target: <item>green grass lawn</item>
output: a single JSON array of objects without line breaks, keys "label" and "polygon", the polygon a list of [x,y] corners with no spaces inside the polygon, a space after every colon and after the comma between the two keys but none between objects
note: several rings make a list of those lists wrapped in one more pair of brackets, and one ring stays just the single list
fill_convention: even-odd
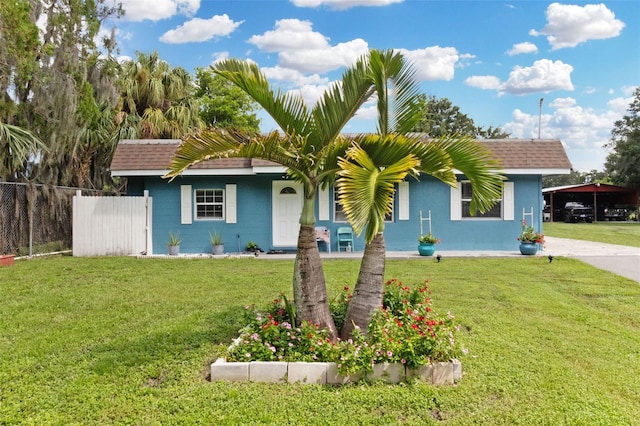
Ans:
[{"label": "green grass lawn", "polygon": [[548,223],[543,223],[543,231],[546,236],[565,238],[622,245],[640,247],[640,222],[607,222],[585,223],[566,223],[560,222]]},{"label": "green grass lawn", "polygon": [[[0,424],[66,425],[71,424],[197,424],[424,425],[428,424],[563,425],[640,425],[640,284],[565,257],[551,263],[540,257],[493,259],[393,260],[387,262],[387,276],[398,278],[410,285],[429,279],[436,311],[451,311],[464,328],[460,338],[471,353],[462,359],[465,374],[458,386],[438,388],[419,383],[392,386],[359,384],[341,387],[242,383],[211,383],[205,380],[209,362],[222,354],[240,326],[240,312],[247,303],[265,304],[281,291],[291,294],[292,261],[273,261],[248,259],[184,260],[55,257],[16,262],[14,266],[0,269]],[[330,293],[335,294],[345,285],[353,285],[360,263],[353,260],[326,260],[325,267]]]}]

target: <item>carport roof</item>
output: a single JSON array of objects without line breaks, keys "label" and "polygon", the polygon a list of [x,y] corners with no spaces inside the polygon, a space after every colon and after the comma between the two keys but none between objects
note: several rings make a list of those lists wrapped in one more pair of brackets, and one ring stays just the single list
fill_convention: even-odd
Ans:
[{"label": "carport roof", "polygon": [[584,184],[569,185],[553,187],[543,188],[542,193],[579,193],[586,192],[590,193],[597,192],[625,192],[632,193],[636,191],[631,188],[599,183],[588,183]]},{"label": "carport roof", "polygon": [[[499,140],[480,140],[494,155],[501,163],[506,174],[533,174],[537,175],[556,174],[569,174],[571,165],[560,140],[530,139],[501,139]],[[110,169],[113,176],[162,176],[168,172],[168,167],[181,141],[177,140],[154,140],[121,140],[116,149]],[[185,171],[184,175],[238,175],[285,171],[281,166],[265,160],[241,158],[227,158],[202,162]]]}]

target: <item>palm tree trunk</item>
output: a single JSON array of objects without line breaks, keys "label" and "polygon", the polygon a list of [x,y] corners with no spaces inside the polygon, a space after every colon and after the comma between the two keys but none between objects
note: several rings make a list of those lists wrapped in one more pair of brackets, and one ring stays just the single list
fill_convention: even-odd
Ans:
[{"label": "palm tree trunk", "polygon": [[340,334],[342,340],[350,338],[353,331],[356,326],[360,328],[362,332],[366,333],[369,322],[374,312],[382,303],[384,283],[385,261],[385,252],[386,248],[383,232],[378,232],[370,243],[366,244],[356,285],[353,295],[348,307],[345,321]]},{"label": "palm tree trunk", "polygon": [[296,309],[296,314],[298,321],[308,321],[314,324],[318,324],[320,328],[327,328],[333,341],[338,334],[330,312],[326,289],[325,277],[316,240],[315,229],[314,225],[301,225],[299,235],[297,251],[294,267],[293,286]]}]

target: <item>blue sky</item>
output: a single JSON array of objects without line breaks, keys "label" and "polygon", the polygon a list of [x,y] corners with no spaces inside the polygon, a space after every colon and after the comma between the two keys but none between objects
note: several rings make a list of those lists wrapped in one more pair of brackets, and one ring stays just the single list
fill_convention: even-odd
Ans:
[{"label": "blue sky", "polygon": [[[563,140],[574,169],[581,171],[602,170],[607,152],[602,146],[608,142],[614,122],[625,114],[634,88],[640,84],[640,2],[633,0],[602,3],[523,1],[317,0],[121,0],[126,12],[124,19],[105,23],[102,30],[109,31],[115,25],[121,56],[135,57],[135,51],[149,52],[156,50],[165,61],[193,72],[196,67],[206,67],[222,58],[233,57],[254,60],[276,86],[301,93],[310,105],[358,57],[370,49],[399,49],[413,61],[424,93],[449,99],[479,125],[501,127],[519,138],[551,138]],[[346,132],[375,131],[373,104],[369,104],[347,125]],[[271,120],[261,114],[263,131],[276,128]]]}]

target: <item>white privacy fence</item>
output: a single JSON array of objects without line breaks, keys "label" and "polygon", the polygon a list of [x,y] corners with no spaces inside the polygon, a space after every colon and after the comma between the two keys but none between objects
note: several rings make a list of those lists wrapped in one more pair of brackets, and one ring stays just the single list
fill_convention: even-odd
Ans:
[{"label": "white privacy fence", "polygon": [[82,196],[79,191],[73,199],[73,256],[132,255],[146,252],[150,254],[152,245],[151,234],[151,222],[152,198],[148,196],[148,191],[145,191],[145,195],[140,197],[92,197]]}]

